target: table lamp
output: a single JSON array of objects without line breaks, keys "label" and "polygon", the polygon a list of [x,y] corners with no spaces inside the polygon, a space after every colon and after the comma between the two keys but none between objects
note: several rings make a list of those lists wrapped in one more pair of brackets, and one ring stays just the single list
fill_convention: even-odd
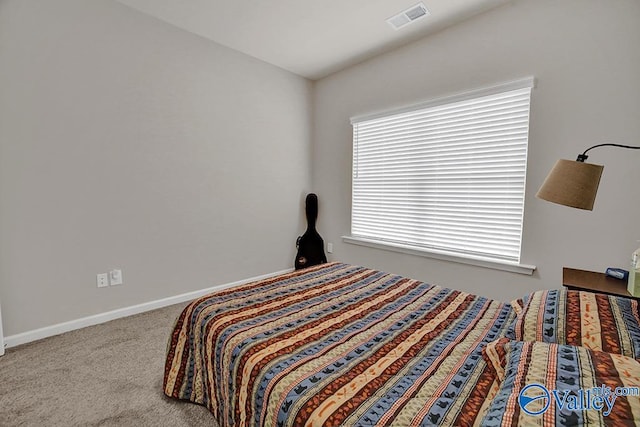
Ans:
[{"label": "table lamp", "polygon": [[584,162],[588,157],[586,153],[595,148],[606,146],[633,149],[640,149],[640,146],[632,146],[608,143],[604,143],[590,147],[577,157],[576,161],[562,159],[558,160],[535,196],[541,199],[566,206],[587,210],[593,210],[596,194],[604,166]]}]

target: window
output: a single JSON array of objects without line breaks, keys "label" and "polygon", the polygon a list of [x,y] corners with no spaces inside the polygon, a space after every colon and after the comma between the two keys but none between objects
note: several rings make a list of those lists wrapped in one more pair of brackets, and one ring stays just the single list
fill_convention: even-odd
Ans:
[{"label": "window", "polygon": [[519,265],[522,235],[530,102],[533,77],[494,87],[434,100],[412,107],[386,113],[352,119],[353,131],[353,168],[351,237],[344,237],[347,242],[374,244],[491,263]]}]

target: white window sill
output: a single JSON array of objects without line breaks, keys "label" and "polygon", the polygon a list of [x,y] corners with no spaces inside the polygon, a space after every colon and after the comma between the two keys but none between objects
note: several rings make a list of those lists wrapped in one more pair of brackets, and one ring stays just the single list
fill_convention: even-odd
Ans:
[{"label": "white window sill", "polygon": [[350,236],[342,236],[342,242],[368,247],[430,258],[465,264],[528,275],[532,275],[536,268],[536,266],[489,259],[480,257],[471,257],[473,256],[464,257],[456,254],[431,250],[423,249],[386,242]]}]

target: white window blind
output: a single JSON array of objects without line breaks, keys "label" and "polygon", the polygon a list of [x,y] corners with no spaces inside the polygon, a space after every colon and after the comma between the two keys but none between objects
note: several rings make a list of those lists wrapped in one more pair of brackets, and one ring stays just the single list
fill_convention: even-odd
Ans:
[{"label": "white window blind", "polygon": [[413,108],[353,120],[352,237],[392,243],[407,247],[453,254],[459,256],[516,263],[520,262],[529,122],[530,98],[533,78],[429,102]]}]

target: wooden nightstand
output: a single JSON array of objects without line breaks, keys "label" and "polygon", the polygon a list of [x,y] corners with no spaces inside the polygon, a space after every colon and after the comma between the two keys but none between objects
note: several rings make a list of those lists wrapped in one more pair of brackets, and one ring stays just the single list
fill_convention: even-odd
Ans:
[{"label": "wooden nightstand", "polygon": [[569,268],[563,267],[563,286],[570,290],[586,291],[626,297],[640,300],[640,297],[633,297],[627,290],[627,281],[609,277],[601,273]]}]

